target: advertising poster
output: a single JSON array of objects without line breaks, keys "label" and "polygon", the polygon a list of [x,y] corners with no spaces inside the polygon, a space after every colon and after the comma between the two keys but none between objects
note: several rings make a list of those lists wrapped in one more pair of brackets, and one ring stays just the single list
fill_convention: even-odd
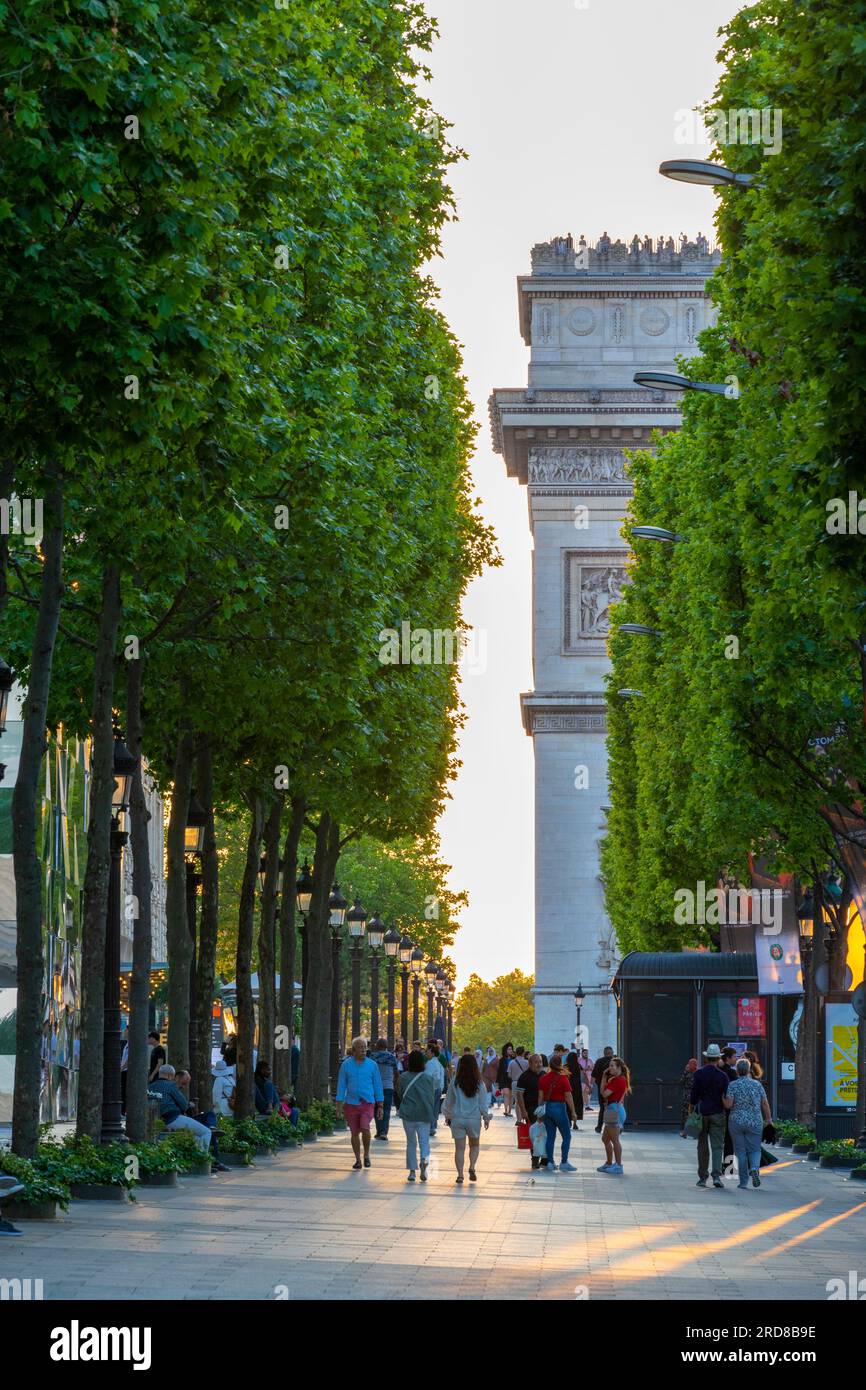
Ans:
[{"label": "advertising poster", "polygon": [[827,1003],[825,1007],[825,1094],[827,1107],[849,1107],[856,1104],[857,1094],[857,1065],[858,1021],[852,1005],[848,1003]]},{"label": "advertising poster", "polygon": [[751,996],[738,999],[738,1035],[742,1038],[763,1038],[766,1034],[766,1001],[763,997]]}]

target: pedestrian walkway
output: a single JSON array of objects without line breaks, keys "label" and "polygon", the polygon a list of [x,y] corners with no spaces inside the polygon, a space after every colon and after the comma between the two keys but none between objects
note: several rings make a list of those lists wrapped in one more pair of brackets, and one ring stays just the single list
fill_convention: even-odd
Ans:
[{"label": "pedestrian walkway", "polygon": [[456,1299],[725,1299],[826,1300],[828,1279],[866,1271],[866,1189],[855,1181],[779,1150],[780,1163],[767,1172],[761,1190],[739,1192],[731,1179],[722,1191],[695,1188],[695,1145],[673,1133],[626,1132],[624,1143],[626,1173],[621,1179],[596,1173],[603,1147],[587,1121],[571,1139],[577,1173],[531,1174],[527,1153],[517,1151],[513,1122],[496,1113],[483,1143],[477,1184],[454,1185],[453,1146],[443,1125],[434,1143],[429,1184],[406,1185],[401,1124],[392,1125],[390,1143],[372,1143],[373,1168],[355,1173],[348,1138],[341,1134],[212,1179],[185,1179],[177,1190],[141,1189],[135,1204],[76,1203],[55,1223],[22,1223],[26,1235],[0,1244],[1,1276],[43,1279],[45,1299]]}]

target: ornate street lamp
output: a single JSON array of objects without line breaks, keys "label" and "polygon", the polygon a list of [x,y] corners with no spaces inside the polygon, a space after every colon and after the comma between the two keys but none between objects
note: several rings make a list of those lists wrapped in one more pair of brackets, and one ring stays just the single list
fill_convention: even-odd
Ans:
[{"label": "ornate street lamp", "polygon": [[197,982],[197,890],[202,881],[200,863],[208,817],[206,810],[192,789],[189,799],[184,836],[185,866],[186,879],[185,884],[186,915],[191,947],[189,974],[189,1039],[188,1043],[191,1083],[190,1103],[194,1103],[197,1072],[197,1028],[196,1024],[198,999]]},{"label": "ornate street lamp", "polygon": [[384,948],[387,959],[387,1042],[389,1050],[393,1050],[395,1042],[395,971],[397,954],[399,950],[401,939],[400,933],[392,927],[384,935]]},{"label": "ornate street lamp", "polygon": [[672,180],[697,185],[720,187],[749,187],[755,183],[754,175],[746,173],[736,173],[723,166],[707,161],[676,159],[661,162],[658,173]]},{"label": "ornate street lamp", "polygon": [[408,996],[409,968],[414,948],[413,943],[408,934],[404,934],[400,942],[399,951],[399,958],[401,965],[400,977],[401,983],[401,1006],[400,1010],[401,1026],[401,1036],[404,1044],[408,1045]]},{"label": "ornate street lamp", "polygon": [[427,981],[427,1037],[432,1038],[435,1018],[434,1011],[435,981],[438,969],[436,962],[431,959],[427,963],[424,969]]},{"label": "ornate street lamp", "polygon": [[352,979],[352,1038],[360,1036],[361,1024],[360,991],[361,961],[361,943],[364,936],[367,916],[357,897],[352,907],[345,916],[352,945],[351,967]]},{"label": "ornate street lamp", "polygon": [[342,927],[345,919],[348,903],[339,890],[339,886],[335,881],[329,900],[329,924],[331,933],[332,963],[332,973],[330,1025],[329,1069],[331,1096],[335,1094],[340,1063],[341,976],[342,972],[341,956],[342,940]]},{"label": "ornate street lamp", "polygon": [[138,759],[131,754],[115,725],[113,765],[114,782],[110,839],[110,863],[104,955],[103,1083],[101,1126],[101,1142],[125,1141],[122,1113],[121,1078],[120,948],[122,883],[121,870],[122,851],[129,837],[123,826],[123,817],[129,808],[133,775],[138,765]]},{"label": "ornate street lamp", "polygon": [[367,935],[371,949],[371,1013],[370,1022],[371,1046],[375,1046],[379,1036],[379,953],[385,934],[385,924],[376,912],[367,925]]},{"label": "ornate street lamp", "polygon": [[573,996],[576,1009],[576,1043],[579,1042],[581,1025],[581,1012],[585,999],[585,994],[581,983],[580,982]]},{"label": "ornate street lamp", "polygon": [[308,927],[307,923],[314,887],[314,883],[308,862],[305,860],[296,883],[296,895],[298,911],[302,920],[300,929],[302,958],[301,967],[302,999],[306,996],[309,954],[308,947]]},{"label": "ornate street lamp", "polygon": [[[412,977],[413,1005],[412,1040],[420,1039],[419,998],[422,971],[424,966],[424,952],[420,946],[413,950],[410,960],[410,969]],[[410,1041],[408,1036],[406,1040],[408,1046]]]}]

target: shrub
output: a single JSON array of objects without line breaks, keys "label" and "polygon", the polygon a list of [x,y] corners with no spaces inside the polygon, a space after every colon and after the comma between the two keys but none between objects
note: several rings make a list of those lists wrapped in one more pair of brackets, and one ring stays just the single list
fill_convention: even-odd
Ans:
[{"label": "shrub", "polygon": [[818,1153],[823,1157],[856,1158],[866,1164],[866,1151],[854,1149],[854,1138],[849,1139],[836,1139],[826,1140],[816,1145]]},{"label": "shrub", "polygon": [[126,1160],[131,1156],[130,1146],[117,1143],[98,1145],[88,1137],[69,1134],[59,1143],[49,1140],[39,1144],[35,1163],[38,1170],[51,1180],[69,1184],[118,1185],[131,1190],[137,1181],[132,1175]]},{"label": "shrub", "polygon": [[70,1196],[68,1183],[60,1178],[47,1175],[35,1162],[22,1158],[8,1150],[0,1150],[0,1172],[15,1177],[24,1184],[24,1191],[16,1195],[15,1201],[24,1205],[34,1205],[51,1202],[56,1203],[64,1210],[69,1206]]}]

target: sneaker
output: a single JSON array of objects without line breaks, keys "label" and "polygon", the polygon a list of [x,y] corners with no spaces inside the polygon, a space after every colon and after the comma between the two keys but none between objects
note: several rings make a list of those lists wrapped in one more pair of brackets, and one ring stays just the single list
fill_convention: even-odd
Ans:
[{"label": "sneaker", "polygon": [[218,1161],[214,1161],[211,1166],[211,1172],[213,1173],[230,1171],[228,1166]]},{"label": "sneaker", "polygon": [[577,1167],[569,1162],[565,1161],[559,1165],[561,1171],[577,1171]]},{"label": "sneaker", "polygon": [[611,1165],[605,1163],[596,1169],[596,1172],[608,1174],[611,1170]]},{"label": "sneaker", "polygon": [[359,1170],[363,1167],[359,1158],[353,1165],[353,1170]]},{"label": "sneaker", "polygon": [[422,1183],[427,1182],[427,1163],[422,1160],[420,1168],[420,1179]]},{"label": "sneaker", "polygon": [[698,1178],[696,1185],[699,1187],[705,1188],[707,1184],[707,1178]]},{"label": "sneaker", "polygon": [[464,1181],[463,1175],[457,1175],[455,1179],[455,1184],[462,1185]]},{"label": "sneaker", "polygon": [[416,1175],[414,1170],[410,1170],[407,1175],[407,1182],[414,1183],[416,1180]]},{"label": "sneaker", "polygon": [[753,1187],[757,1188],[761,1186],[761,1180],[758,1170],[751,1170],[751,1178]]},{"label": "sneaker", "polygon": [[609,1167],[609,1172],[614,1175],[622,1175],[624,1171],[623,1166],[615,1163]]},{"label": "sneaker", "polygon": [[722,1189],[724,1185],[720,1178],[713,1178],[713,1187],[717,1189]]},{"label": "sneaker", "polygon": [[542,1165],[536,1170],[540,1173],[548,1173],[557,1171],[555,1165],[551,1164],[545,1164],[547,1165]]}]

